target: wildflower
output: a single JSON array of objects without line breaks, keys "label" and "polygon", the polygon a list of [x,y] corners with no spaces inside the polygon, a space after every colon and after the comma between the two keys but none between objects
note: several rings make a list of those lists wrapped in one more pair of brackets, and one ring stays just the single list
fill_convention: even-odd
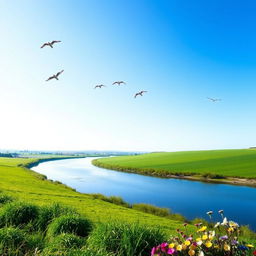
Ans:
[{"label": "wildflower", "polygon": [[197,238],[196,240],[196,244],[199,246],[201,246],[203,242],[202,242],[201,238]]},{"label": "wildflower", "polygon": [[218,212],[219,214],[223,214],[224,212],[224,210],[219,210]]},{"label": "wildflower", "polygon": [[200,228],[197,232],[204,232],[207,228],[207,226],[204,226]]},{"label": "wildflower", "polygon": [[175,244],[174,243],[170,243],[168,247],[170,248],[174,248],[175,246]]},{"label": "wildflower", "polygon": [[181,251],[182,249],[182,245],[177,245],[176,248],[177,251]]},{"label": "wildflower", "polygon": [[212,245],[211,241],[208,240],[205,244],[206,247],[208,248],[212,247]]},{"label": "wildflower", "polygon": [[224,244],[224,250],[226,251],[230,251],[230,246],[228,244]]},{"label": "wildflower", "polygon": [[198,256],[204,256],[204,252],[203,251],[199,251],[199,252]]},{"label": "wildflower", "polygon": [[224,221],[220,224],[224,226],[228,224],[227,218],[226,217],[222,220]]},{"label": "wildflower", "polygon": [[250,248],[251,248],[255,247],[251,244],[247,244],[246,246]]},{"label": "wildflower", "polygon": [[196,227],[198,227],[202,225],[202,223],[198,223],[194,224]]},{"label": "wildflower", "polygon": [[170,247],[167,251],[167,254],[171,255],[175,253],[175,249],[171,248]]},{"label": "wildflower", "polygon": [[202,240],[207,240],[208,238],[208,237],[205,233],[202,237]]},{"label": "wildflower", "polygon": [[220,240],[224,240],[228,239],[228,236],[226,235],[223,236],[222,237],[221,235]]},{"label": "wildflower", "polygon": [[194,250],[190,250],[189,249],[188,254],[191,256],[195,255],[195,251]]},{"label": "wildflower", "polygon": [[231,227],[238,228],[239,226],[236,222],[232,221],[229,221],[229,226]]},{"label": "wildflower", "polygon": [[248,250],[248,247],[247,247],[243,245],[239,245],[238,248],[240,250],[244,251]]},{"label": "wildflower", "polygon": [[187,240],[183,243],[187,246],[188,246],[192,243],[188,240]]},{"label": "wildflower", "polygon": [[214,227],[215,228],[216,228],[222,223],[218,222],[217,222]]},{"label": "wildflower", "polygon": [[184,223],[183,225],[185,228],[188,224],[189,223]]},{"label": "wildflower", "polygon": [[227,231],[231,233],[232,232],[234,231],[234,228],[230,227],[230,229],[229,227]]},{"label": "wildflower", "polygon": [[205,214],[209,215],[210,218],[213,213],[213,211],[210,211]]},{"label": "wildflower", "polygon": [[253,250],[253,255],[256,255],[256,249],[254,252]]}]

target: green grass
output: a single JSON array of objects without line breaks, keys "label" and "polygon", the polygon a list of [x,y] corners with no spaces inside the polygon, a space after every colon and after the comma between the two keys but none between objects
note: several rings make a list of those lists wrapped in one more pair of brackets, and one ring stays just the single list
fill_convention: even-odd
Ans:
[{"label": "green grass", "polygon": [[153,153],[134,156],[128,156],[105,158],[97,159],[93,161],[95,165],[106,168],[114,169],[122,171],[134,172],[158,176],[166,176],[172,174],[181,175],[179,174],[192,175],[199,175],[207,177],[208,176],[212,178],[231,177],[256,178],[256,150],[250,149],[241,149],[237,150],[221,150],[199,151],[170,152],[166,153]]},{"label": "green grass", "polygon": [[154,227],[155,226],[159,226],[168,233],[175,233],[175,230],[181,226],[181,222],[180,221],[159,217],[129,208],[118,205],[98,199],[93,196],[79,193],[62,184],[54,183],[43,178],[42,175],[36,173],[23,167],[38,160],[30,159],[0,158],[0,190],[5,192],[12,197],[40,205],[48,205],[54,203],[61,203],[77,210],[81,215],[86,217],[94,223],[114,221],[112,220],[132,223],[139,222],[146,225]]}]

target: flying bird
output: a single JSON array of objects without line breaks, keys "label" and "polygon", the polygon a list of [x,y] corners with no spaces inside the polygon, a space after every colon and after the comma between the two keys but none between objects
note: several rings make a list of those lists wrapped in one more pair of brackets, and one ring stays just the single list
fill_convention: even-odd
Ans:
[{"label": "flying bird", "polygon": [[56,74],[53,75],[46,80],[47,81],[54,79],[59,80],[58,77],[58,76],[64,72],[64,70],[62,70]]},{"label": "flying bird", "polygon": [[54,47],[52,46],[56,43],[58,43],[62,42],[58,40],[54,40],[50,42],[48,42],[43,44],[40,48],[45,48],[43,47],[48,46],[52,48]]},{"label": "flying bird", "polygon": [[96,85],[94,88],[94,89],[98,88],[107,87],[105,85],[101,84],[100,85]]},{"label": "flying bird", "polygon": [[137,92],[134,96],[134,98],[135,98],[140,95],[141,96],[143,96],[143,93],[146,93],[148,91],[139,91],[141,92]]},{"label": "flying bird", "polygon": [[123,81],[116,81],[111,85],[115,85],[116,84],[120,86],[122,84],[127,84]]},{"label": "flying bird", "polygon": [[207,99],[213,102],[221,101],[221,99],[211,98],[207,97]]}]

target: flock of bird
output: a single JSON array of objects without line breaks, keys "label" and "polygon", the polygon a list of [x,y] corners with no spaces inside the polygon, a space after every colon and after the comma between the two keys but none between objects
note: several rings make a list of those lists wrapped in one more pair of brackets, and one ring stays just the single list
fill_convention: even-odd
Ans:
[{"label": "flock of bird", "polygon": [[[54,41],[44,43],[40,48],[43,48],[47,46],[53,48],[53,45],[62,41],[58,40],[52,40]],[[47,79],[46,81],[48,81],[54,79],[59,80],[59,75],[60,75],[65,71],[63,70],[62,70],[54,74]],[[134,95],[134,99],[135,98],[138,96],[144,96],[142,95],[148,91],[146,91],[143,90],[138,92]],[[220,99],[207,97],[208,100],[214,103],[215,103],[222,100]],[[123,81],[116,81],[111,84],[113,85],[117,85],[119,86],[123,84],[127,84]],[[100,90],[102,87],[106,87],[106,85],[100,84],[98,85],[97,85],[93,88],[95,89],[99,88]]]},{"label": "flock of bird", "polygon": [[[62,41],[58,40],[52,40],[54,41],[47,42],[43,44],[40,48],[43,48],[47,46],[53,48],[53,45],[57,43],[59,43]],[[49,81],[53,79],[59,80],[59,75],[60,75],[65,71],[63,70],[60,71],[55,74],[54,74],[47,79],[46,81]],[[143,90],[138,92],[134,95],[134,99],[135,98],[140,95],[140,96],[144,96],[142,95],[148,91],[146,91]],[[119,86],[123,84],[127,84],[123,81],[116,81],[111,84],[113,85],[117,85]],[[94,86],[94,89],[99,88],[101,89],[102,87],[106,87],[106,85],[101,84]]]}]

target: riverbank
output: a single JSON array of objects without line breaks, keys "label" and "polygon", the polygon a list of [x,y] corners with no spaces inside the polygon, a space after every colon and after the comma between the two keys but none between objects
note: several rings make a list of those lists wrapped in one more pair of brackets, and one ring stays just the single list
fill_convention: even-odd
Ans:
[{"label": "riverbank", "polygon": [[[174,234],[176,229],[182,227],[182,222],[145,213],[131,208],[127,208],[119,205],[95,198],[93,195],[80,193],[76,191],[72,188],[63,184],[49,180],[41,174],[27,168],[29,166],[35,165],[43,161],[52,161],[52,159],[36,159],[14,158],[0,158],[0,192],[4,192],[13,197],[23,201],[34,203],[38,205],[48,205],[54,203],[58,203],[66,205],[76,209],[79,213],[88,218],[94,223],[106,223],[112,221],[119,221],[125,223],[140,223],[152,227],[159,227],[166,232],[170,234]],[[60,160],[59,158],[55,160]]]},{"label": "riverbank", "polygon": [[184,152],[162,153],[153,153],[136,156],[114,157],[108,159],[104,158],[97,159],[92,162],[95,166],[107,169],[156,177],[163,178],[168,178],[181,179],[211,183],[256,187],[256,150],[215,150],[213,151],[198,151]]}]

